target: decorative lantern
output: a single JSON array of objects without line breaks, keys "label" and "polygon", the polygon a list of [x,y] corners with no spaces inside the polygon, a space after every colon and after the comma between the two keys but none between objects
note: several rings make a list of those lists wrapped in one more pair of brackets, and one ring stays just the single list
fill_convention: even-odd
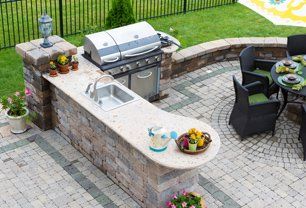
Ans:
[{"label": "decorative lantern", "polygon": [[49,36],[51,35],[53,26],[52,25],[52,18],[45,13],[47,12],[44,12],[43,17],[42,15],[39,19],[39,28],[40,32],[44,38],[43,43],[39,44],[44,48],[52,47],[53,45],[48,39]]}]

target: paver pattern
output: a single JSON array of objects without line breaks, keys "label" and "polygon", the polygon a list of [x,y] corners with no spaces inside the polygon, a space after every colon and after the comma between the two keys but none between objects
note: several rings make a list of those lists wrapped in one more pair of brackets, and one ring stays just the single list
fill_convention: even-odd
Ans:
[{"label": "paver pattern", "polygon": [[[300,126],[286,118],[286,111],[281,115],[277,122],[275,137],[270,133],[265,133],[249,137],[242,141],[240,139],[233,128],[228,123],[229,118],[235,98],[232,77],[234,75],[241,79],[240,67],[237,61],[225,62],[211,65],[171,80],[171,89],[168,90],[169,97],[156,103],[157,106],[172,113],[196,118],[208,123],[216,129],[220,136],[222,142],[220,151],[216,158],[202,168],[201,175],[212,183],[218,189],[214,190],[206,186],[203,187],[212,195],[212,200],[209,207],[215,207],[214,199],[219,199],[219,202],[224,202],[220,196],[220,192],[227,195],[242,207],[306,207],[306,163],[302,159],[302,147],[301,143],[298,139],[298,133]],[[223,204],[224,207],[232,207],[232,205]]]},{"label": "paver pattern", "polygon": [[[267,133],[253,136],[241,141],[227,121],[234,101],[234,93],[232,85],[232,75],[240,76],[239,66],[238,62],[234,61],[211,65],[171,80],[171,86],[169,90],[169,97],[154,103],[158,107],[173,113],[196,118],[212,125],[219,132],[222,144],[220,151],[216,158],[201,169],[200,180],[197,191],[203,195],[209,208],[218,207],[287,207],[305,207],[306,201],[306,163],[302,161],[302,147],[297,138],[299,126],[286,118],[284,113],[277,121],[276,133],[274,137]],[[20,135],[14,135],[10,133],[8,124],[3,114],[0,117],[0,207],[140,207],[121,189],[115,184],[63,138],[53,130],[42,132],[34,126],[25,133]]]}]

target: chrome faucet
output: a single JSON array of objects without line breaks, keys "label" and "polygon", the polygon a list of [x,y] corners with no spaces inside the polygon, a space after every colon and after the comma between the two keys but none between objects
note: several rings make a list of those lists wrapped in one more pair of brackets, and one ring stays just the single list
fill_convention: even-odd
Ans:
[{"label": "chrome faucet", "polygon": [[[90,94],[90,98],[92,98],[95,100],[93,101],[98,101],[97,91],[96,86],[97,88],[97,83],[103,78],[107,78],[105,77],[111,78],[111,81],[114,81],[114,77],[108,74],[105,74],[103,75],[97,79],[94,83],[93,90]],[[89,89],[85,89],[89,91],[91,85],[93,84],[91,83],[92,84],[89,84],[87,88],[89,88]]]}]

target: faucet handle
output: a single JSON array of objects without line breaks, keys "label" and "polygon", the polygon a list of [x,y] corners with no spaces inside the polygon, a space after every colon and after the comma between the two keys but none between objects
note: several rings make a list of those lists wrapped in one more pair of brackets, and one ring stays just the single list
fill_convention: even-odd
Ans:
[{"label": "faucet handle", "polygon": [[85,94],[88,94],[91,86],[94,84],[92,83],[88,84],[88,85],[85,91]]}]

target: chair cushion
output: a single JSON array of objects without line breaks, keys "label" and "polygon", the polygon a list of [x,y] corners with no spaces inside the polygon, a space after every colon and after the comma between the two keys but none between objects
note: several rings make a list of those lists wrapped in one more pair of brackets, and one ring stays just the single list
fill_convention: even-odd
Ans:
[{"label": "chair cushion", "polygon": [[271,75],[271,73],[267,71],[259,69],[257,69],[253,71],[254,73],[266,76],[267,78],[268,76],[270,86],[273,82]]},{"label": "chair cushion", "polygon": [[256,94],[249,96],[249,103],[251,104],[255,104],[265,102],[269,100],[263,93],[259,93],[257,94]]}]

